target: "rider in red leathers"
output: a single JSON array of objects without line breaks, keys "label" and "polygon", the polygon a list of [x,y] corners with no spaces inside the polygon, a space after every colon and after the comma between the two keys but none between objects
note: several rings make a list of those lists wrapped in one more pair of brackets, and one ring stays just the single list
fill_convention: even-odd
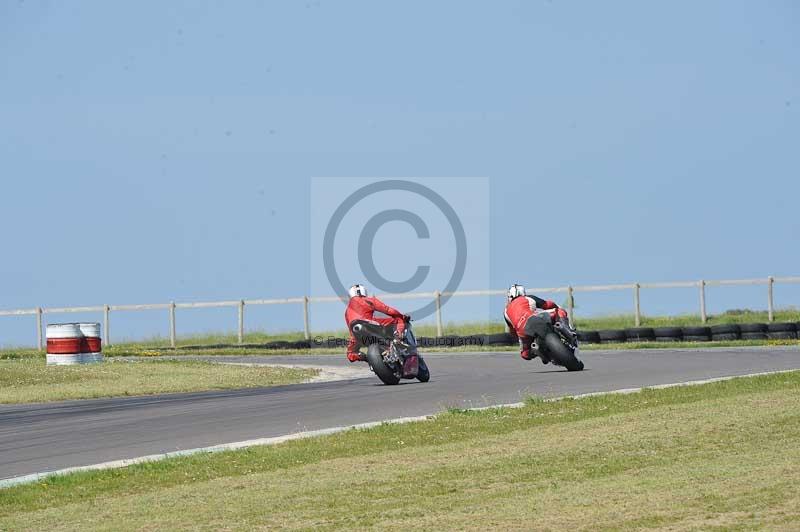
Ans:
[{"label": "rider in red leathers", "polygon": [[[402,339],[405,331],[405,323],[410,317],[391,307],[374,297],[368,297],[365,286],[357,284],[351,287],[349,291],[350,298],[345,314],[345,318],[350,336],[347,348],[347,358],[350,362],[365,361],[366,357],[358,351],[363,345],[364,335],[356,333],[363,330],[382,330],[383,335]],[[387,316],[383,318],[377,318],[373,315],[376,311]]]},{"label": "rider in red leathers", "polygon": [[[527,296],[523,286],[515,284],[508,289],[508,302],[505,309],[504,316],[509,331],[513,336],[518,338],[520,346],[520,356],[526,360],[531,360],[537,356],[531,353],[531,347],[535,335],[543,337],[547,334],[549,327],[557,317],[566,317],[567,313],[550,300],[544,300],[535,296]],[[551,361],[547,356],[540,352],[543,364],[547,364]],[[554,310],[554,312],[543,312],[543,310]]]}]

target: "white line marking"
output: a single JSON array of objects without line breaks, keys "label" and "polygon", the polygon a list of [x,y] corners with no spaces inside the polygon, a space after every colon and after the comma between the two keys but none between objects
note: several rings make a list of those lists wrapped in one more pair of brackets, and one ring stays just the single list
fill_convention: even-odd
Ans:
[{"label": "white line marking", "polygon": [[292,364],[249,362],[215,362],[214,363],[226,365],[253,367],[271,367],[295,369],[313,369],[319,371],[318,375],[306,381],[308,383],[330,382],[342,380],[351,380],[370,377],[374,374],[366,367],[354,367],[330,366],[306,364]]},{"label": "white line marking", "polygon": [[[0,489],[8,488],[17,485],[35,482],[54,476],[87,471],[93,471],[126,467],[132,465],[203,453],[216,453],[263,445],[274,445],[290,441],[330,435],[356,429],[366,429],[388,424],[400,424],[423,421],[434,418],[437,414],[398,418],[302,432],[274,437],[254,439],[212,446],[151,455],[90,465],[67,468],[54,471],[37,473],[0,480]],[[597,392],[548,398],[543,401],[552,402],[567,398],[578,399],[604,395],[637,393],[645,389],[662,389],[674,387],[699,385],[742,378],[771,375],[795,372],[800,370],[793,369],[777,371],[719,377],[707,379]],[[468,411],[482,411],[501,408],[519,408],[525,406],[525,401],[464,409]]]}]

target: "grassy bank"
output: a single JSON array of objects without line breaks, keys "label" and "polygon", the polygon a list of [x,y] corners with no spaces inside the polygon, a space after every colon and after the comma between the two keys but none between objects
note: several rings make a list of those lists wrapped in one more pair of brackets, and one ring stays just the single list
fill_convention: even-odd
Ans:
[{"label": "grassy bank", "polygon": [[0,361],[0,404],[56,401],[60,400],[143,395],[162,393],[203,391],[287,384],[302,382],[316,375],[317,371],[285,368],[234,366],[201,362],[148,360],[144,361],[132,361],[112,360],[99,364],[72,366],[46,366],[43,357],[27,357],[22,359]]},{"label": "grassy bank", "polygon": [[531,401],[525,408],[471,412],[451,411],[427,422],[390,426],[216,455],[195,456],[112,471],[76,474],[0,491],[0,529],[233,529],[278,528],[547,529],[603,530],[660,527],[679,529],[798,529],[800,519],[800,373],[796,372],[695,386],[554,402]]}]

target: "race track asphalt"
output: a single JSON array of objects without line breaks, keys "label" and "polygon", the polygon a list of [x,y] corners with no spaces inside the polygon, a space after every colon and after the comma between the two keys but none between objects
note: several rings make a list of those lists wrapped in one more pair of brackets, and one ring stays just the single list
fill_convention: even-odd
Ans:
[{"label": "race track asphalt", "polygon": [[[800,368],[800,348],[717,348],[704,350],[583,351],[586,371],[571,374],[560,368],[542,365],[538,360],[525,362],[512,352],[476,354],[430,354],[426,356],[433,378],[426,384],[410,381],[394,387],[383,386],[375,377],[255,389],[77,401],[28,405],[0,405],[0,479],[116,460],[392,418],[433,414],[449,407],[476,407],[517,402],[530,395],[551,397]],[[226,362],[260,362],[330,366],[346,366],[342,356],[219,357]]]}]

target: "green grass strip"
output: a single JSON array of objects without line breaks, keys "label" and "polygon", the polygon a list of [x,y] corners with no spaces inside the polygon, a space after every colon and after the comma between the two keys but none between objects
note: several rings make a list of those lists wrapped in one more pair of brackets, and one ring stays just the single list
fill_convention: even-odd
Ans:
[{"label": "green grass strip", "polygon": [[25,357],[25,358],[0,361],[0,404],[40,402],[108,397],[135,396],[165,393],[190,392],[281,385],[303,382],[318,374],[317,370],[274,367],[230,365],[191,361],[145,360],[108,360],[98,364],[63,366],[47,366],[43,357]]}]

